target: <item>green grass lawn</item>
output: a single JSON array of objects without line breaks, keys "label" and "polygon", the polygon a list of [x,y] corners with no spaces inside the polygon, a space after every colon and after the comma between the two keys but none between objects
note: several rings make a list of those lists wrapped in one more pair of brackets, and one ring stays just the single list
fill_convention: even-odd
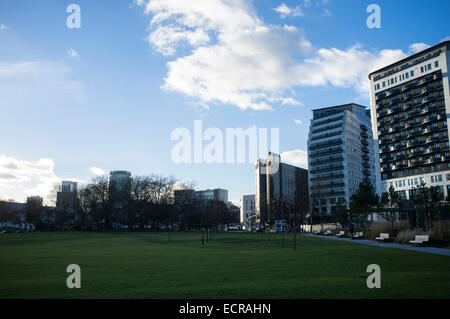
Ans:
[{"label": "green grass lawn", "polygon": [[[67,233],[43,233],[9,234],[0,236],[0,298],[432,298],[450,298],[450,257],[394,249],[375,247],[317,238],[297,237],[297,250],[292,249],[292,234],[286,239],[286,247],[282,248],[281,237],[268,239],[267,235],[251,233],[219,233],[201,248],[200,233],[172,233],[170,242],[166,233],[106,233],[71,232]],[[373,263],[381,266],[381,289],[368,289],[366,285],[366,266]],[[70,264],[78,264],[81,268],[81,289],[67,289],[66,284],[66,267]]]}]

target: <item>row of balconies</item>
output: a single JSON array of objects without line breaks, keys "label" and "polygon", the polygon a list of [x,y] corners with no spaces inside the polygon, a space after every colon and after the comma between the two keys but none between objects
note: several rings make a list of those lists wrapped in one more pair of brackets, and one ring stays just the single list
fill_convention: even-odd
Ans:
[{"label": "row of balconies", "polygon": [[339,154],[343,152],[343,148],[341,147],[333,147],[335,148],[331,148],[317,151],[311,152],[309,153],[309,157],[312,158],[320,157],[328,155]]},{"label": "row of balconies", "polygon": [[414,127],[419,127],[423,125],[441,120],[445,120],[448,118],[447,117],[446,113],[442,112],[438,114],[434,113],[430,114],[423,117],[416,117],[414,121],[410,120],[407,122],[401,122],[397,124],[390,126],[388,125],[396,122],[406,120],[403,118],[399,119],[395,121],[392,121],[383,123],[379,123],[379,126],[388,126],[387,130],[388,130],[389,133],[397,131],[400,131],[404,129],[408,129]]},{"label": "row of balconies", "polygon": [[338,138],[339,139],[335,139],[317,143],[311,144],[309,148],[311,150],[315,150],[319,149],[333,146],[342,145],[342,139]]},{"label": "row of balconies", "polygon": [[311,193],[311,197],[314,198],[320,198],[334,196],[341,196],[345,195],[345,191],[332,191],[328,192],[315,192]]},{"label": "row of balconies", "polygon": [[341,164],[330,164],[325,167],[311,168],[310,171],[311,174],[323,173],[333,171],[339,170],[343,170],[344,168],[345,167]]},{"label": "row of balconies", "polygon": [[337,123],[339,124],[330,125],[325,127],[312,130],[311,129],[311,134],[313,134],[329,130],[342,127],[343,125],[343,123]]},{"label": "row of balconies", "polygon": [[400,163],[392,165],[386,166],[382,166],[380,171],[384,173],[397,170],[409,168],[413,168],[419,166],[434,164],[444,162],[450,161],[450,156],[442,156],[436,157],[432,156],[425,160],[419,160],[409,161],[409,163]]},{"label": "row of balconies", "polygon": [[328,180],[339,179],[344,178],[344,174],[342,173],[328,173],[330,174],[325,174],[315,177],[314,177],[309,180],[314,181],[321,181]]},{"label": "row of balconies", "polygon": [[332,132],[328,133],[315,136],[311,136],[310,140],[312,141],[315,140],[326,138],[339,135],[343,132],[341,131],[335,131],[337,132]]},{"label": "row of balconies", "polygon": [[315,160],[310,161],[310,166],[316,166],[322,164],[331,163],[336,162],[343,161],[343,156],[330,156],[328,157],[322,158]]},{"label": "row of balconies", "polygon": [[[416,136],[418,135],[431,133],[442,130],[447,129],[446,125],[441,122],[436,123],[436,121],[433,122],[438,125],[430,126],[426,126],[425,128],[421,127],[422,125],[429,124],[429,122],[425,122],[423,123],[417,124],[417,128],[413,130],[407,130],[407,129],[406,125],[404,132],[403,129],[398,129],[401,127],[397,126],[394,128],[384,129],[379,131],[378,134],[380,136],[388,134],[396,133],[396,131],[398,135],[401,131],[408,134],[408,136]],[[439,119],[437,120],[441,120],[443,119]],[[441,124],[440,126],[437,124]]]},{"label": "row of balconies", "polygon": [[[405,145],[401,144],[403,145],[399,145],[388,147],[381,147],[380,149],[380,154],[392,152],[407,151],[407,149],[413,147],[417,147],[417,143],[416,145]],[[427,152],[431,152],[444,150],[449,148],[446,146],[435,146],[429,147],[428,145],[427,150],[428,151],[422,150],[424,151],[418,151],[410,150],[411,153],[420,152],[424,153]]]},{"label": "row of balconies", "polygon": [[[420,104],[422,103],[417,102],[416,104],[404,105],[405,106],[398,105],[391,108],[380,110],[377,113],[377,117],[379,121],[385,117],[389,115],[392,115],[396,113],[404,112],[408,112],[407,109],[415,106]],[[430,103],[427,107],[419,106],[421,107],[417,110],[410,110],[409,112],[411,113],[415,111],[419,111],[418,115],[419,114],[427,113],[426,112],[443,108],[445,108],[445,104],[443,102],[438,104],[434,103]],[[437,100],[443,100],[443,96],[441,96],[434,98]]]},{"label": "row of balconies", "polygon": [[342,181],[337,181],[339,182],[330,182],[323,184],[316,184],[311,186],[312,191],[313,190],[320,189],[334,188],[339,187],[344,187],[345,185],[346,184]]},{"label": "row of balconies", "polygon": [[311,126],[314,127],[322,125],[333,122],[338,121],[343,119],[343,116],[339,116],[337,117],[329,118],[329,119],[317,122],[315,122],[313,121]]}]

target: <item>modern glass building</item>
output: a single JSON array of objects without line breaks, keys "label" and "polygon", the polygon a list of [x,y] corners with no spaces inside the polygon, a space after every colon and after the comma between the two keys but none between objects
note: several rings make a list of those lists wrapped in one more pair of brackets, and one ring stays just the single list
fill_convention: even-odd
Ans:
[{"label": "modern glass building", "polygon": [[379,158],[381,177],[381,187],[384,192],[391,186],[406,199],[411,199],[414,194],[412,188],[423,182],[428,186],[438,186],[445,195],[450,195],[450,155],[448,133],[447,114],[450,113],[450,105],[448,67],[450,60],[450,41],[446,41],[395,63],[384,67],[369,74],[369,78],[371,82],[371,108],[373,132],[379,146]]},{"label": "modern glass building", "polygon": [[293,224],[293,219],[296,213],[298,220],[308,212],[309,205],[308,190],[308,170],[281,162],[281,158],[279,154],[269,152],[267,159],[259,159],[256,164],[255,168],[256,186],[255,203],[257,222],[263,224],[268,222],[272,223],[277,219],[285,219],[289,224]]},{"label": "modern glass building", "polygon": [[311,121],[308,142],[309,189],[311,209],[312,213],[327,215],[331,213],[331,208],[339,202],[348,204],[350,196],[357,190],[361,182],[371,183],[376,187],[374,151],[374,145],[371,127],[370,114],[364,106],[356,104],[346,104],[313,110],[313,117]]}]

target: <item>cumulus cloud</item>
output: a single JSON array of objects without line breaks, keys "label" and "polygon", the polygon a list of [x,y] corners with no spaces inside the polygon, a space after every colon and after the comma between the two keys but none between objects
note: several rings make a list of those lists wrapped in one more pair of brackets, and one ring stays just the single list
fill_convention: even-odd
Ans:
[{"label": "cumulus cloud", "polygon": [[295,149],[293,150],[287,151],[280,154],[281,160],[282,162],[290,164],[295,166],[299,166],[305,168],[307,168],[308,164],[307,151],[306,151],[299,149]]},{"label": "cumulus cloud", "polygon": [[8,26],[7,26],[4,24],[0,24],[0,31],[4,31],[9,29]]},{"label": "cumulus cloud", "polygon": [[23,200],[28,196],[38,195],[45,198],[48,194],[54,184],[62,180],[54,173],[54,163],[52,159],[47,158],[43,158],[36,161],[31,161],[19,160],[12,157],[8,157],[4,155],[0,155],[0,195],[5,198],[14,198],[19,200]]},{"label": "cumulus cloud", "polygon": [[297,119],[294,119],[294,123],[299,125],[303,124],[301,120]]},{"label": "cumulus cloud", "polygon": [[63,63],[58,62],[38,61],[7,63],[0,61],[0,107],[9,106],[23,107],[23,105],[31,104],[35,107],[40,106],[57,101],[62,101],[66,103],[73,101],[80,102],[84,101],[84,93],[83,86],[80,82],[69,79],[71,68]]},{"label": "cumulus cloud", "polygon": [[282,18],[286,18],[288,16],[293,16],[295,17],[300,16],[304,16],[304,14],[302,10],[299,6],[297,6],[293,8],[288,7],[285,3],[282,3],[281,5],[276,8],[272,9],[275,11],[279,13]]},{"label": "cumulus cloud", "polygon": [[423,43],[414,43],[409,46],[410,52],[413,54],[424,50],[430,47],[430,45]]},{"label": "cumulus cloud", "polygon": [[324,86],[329,85],[347,88],[352,88],[365,95],[369,92],[368,73],[385,64],[389,64],[407,55],[400,50],[368,51],[358,44],[345,49],[331,48],[314,48],[303,31],[295,26],[266,24],[259,18],[250,2],[242,0],[200,0],[194,1],[174,0],[170,1],[156,0],[136,2],[145,7],[145,12],[151,16],[147,40],[156,50],[169,57],[176,54],[179,47],[183,46],[182,54],[171,59],[167,64],[168,71],[162,88],[168,91],[181,93],[206,106],[217,104],[237,106],[241,109],[272,110],[275,103],[283,105],[301,105],[301,101],[295,99],[292,92],[308,86]]},{"label": "cumulus cloud", "polygon": [[93,175],[98,176],[102,176],[106,174],[106,171],[104,169],[96,167],[90,167],[89,170]]},{"label": "cumulus cloud", "polygon": [[49,158],[42,158],[35,161],[24,160],[0,154],[0,198],[13,199],[19,201],[25,201],[28,196],[39,196],[43,197],[46,204],[54,204],[50,195],[55,185],[60,183],[64,180],[69,180],[74,182],[78,182],[79,187],[87,182],[77,178],[62,178],[57,175],[54,170],[55,164],[53,160]]}]

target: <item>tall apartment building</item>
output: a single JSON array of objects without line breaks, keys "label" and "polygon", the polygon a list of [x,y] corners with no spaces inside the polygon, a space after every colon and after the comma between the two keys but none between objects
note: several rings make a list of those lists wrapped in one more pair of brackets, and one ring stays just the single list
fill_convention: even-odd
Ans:
[{"label": "tall apartment building", "polygon": [[311,121],[308,142],[309,189],[312,212],[326,215],[331,213],[331,208],[339,202],[348,204],[351,196],[358,188],[361,182],[371,183],[376,187],[374,151],[374,144],[371,127],[370,112],[363,106],[354,103],[313,110],[313,117]]},{"label": "tall apartment building", "polygon": [[249,218],[254,215],[255,215],[255,195],[245,195],[241,197],[240,202],[240,223],[245,224],[249,222]]},{"label": "tall apartment building", "polygon": [[412,188],[423,182],[428,186],[438,186],[445,195],[450,195],[450,155],[448,133],[447,114],[450,113],[450,102],[448,68],[450,61],[450,41],[446,41],[368,74],[371,84],[371,108],[373,132],[379,146],[379,159],[381,175],[381,189],[386,192],[391,186],[405,198],[410,200],[414,193]]},{"label": "tall apartment building", "polygon": [[66,209],[76,209],[77,207],[78,202],[77,191],[77,182],[66,181],[62,181],[60,191],[57,192],[56,206],[57,208]]},{"label": "tall apartment building", "polygon": [[281,158],[279,154],[269,152],[267,159],[258,159],[255,166],[256,189],[255,200],[255,210],[258,223],[263,224],[267,222],[272,222],[276,219],[284,218],[287,219],[292,219],[292,215],[296,213],[300,216],[304,215],[308,210],[309,205],[308,198],[308,171],[304,169],[281,162]]}]

